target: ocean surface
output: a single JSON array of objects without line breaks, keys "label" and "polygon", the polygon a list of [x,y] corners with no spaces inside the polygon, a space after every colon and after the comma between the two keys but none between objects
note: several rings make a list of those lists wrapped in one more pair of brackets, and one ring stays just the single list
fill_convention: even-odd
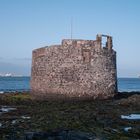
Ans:
[{"label": "ocean surface", "polygon": [[140,92],[140,78],[118,78],[118,91],[122,92],[127,91],[125,92],[138,91]]},{"label": "ocean surface", "polygon": [[30,77],[0,77],[0,93],[7,92],[24,91],[29,91],[30,89]]},{"label": "ocean surface", "polygon": [[[7,92],[22,91],[29,91],[30,89],[30,77],[0,77],[0,93]],[[128,92],[135,91],[140,91],[140,78],[118,78],[118,89],[120,92],[124,92],[124,91]]]}]

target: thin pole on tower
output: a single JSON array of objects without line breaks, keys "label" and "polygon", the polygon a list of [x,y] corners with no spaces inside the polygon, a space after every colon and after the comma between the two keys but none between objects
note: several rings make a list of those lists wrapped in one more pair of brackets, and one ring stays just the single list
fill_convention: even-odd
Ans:
[{"label": "thin pole on tower", "polygon": [[71,16],[71,40],[73,37],[73,18]]}]

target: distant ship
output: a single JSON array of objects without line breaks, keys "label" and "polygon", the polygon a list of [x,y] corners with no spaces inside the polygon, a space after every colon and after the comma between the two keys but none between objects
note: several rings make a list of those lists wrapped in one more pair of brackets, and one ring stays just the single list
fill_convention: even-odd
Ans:
[{"label": "distant ship", "polygon": [[5,73],[7,74],[0,74],[0,77],[10,77],[14,76],[10,73]]},{"label": "distant ship", "polygon": [[23,77],[23,75],[16,75],[11,73],[7,73],[3,74],[0,73],[0,77]]}]

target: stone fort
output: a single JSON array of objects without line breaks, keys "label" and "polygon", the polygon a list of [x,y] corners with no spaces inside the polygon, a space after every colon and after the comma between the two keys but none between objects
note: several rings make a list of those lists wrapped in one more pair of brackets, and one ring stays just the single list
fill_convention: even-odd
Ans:
[{"label": "stone fort", "polygon": [[[112,48],[113,46],[112,41],[112,37],[107,35],[97,35],[95,40],[63,39],[61,45],[56,45],[48,46],[41,48],[33,50],[32,59],[31,83],[31,92],[34,97],[39,97],[46,98],[51,96],[56,98],[60,96],[69,97],[76,97],[80,98],[84,97],[93,98],[105,98],[112,97],[117,91],[117,81],[116,58],[116,52]],[[106,39],[105,44],[102,43],[103,39]]]}]

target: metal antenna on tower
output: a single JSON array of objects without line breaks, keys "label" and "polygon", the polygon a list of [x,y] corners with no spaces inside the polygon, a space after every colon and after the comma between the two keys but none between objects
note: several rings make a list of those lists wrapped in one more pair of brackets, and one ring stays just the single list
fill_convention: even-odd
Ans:
[{"label": "metal antenna on tower", "polygon": [[73,18],[71,16],[71,40],[73,37]]}]

